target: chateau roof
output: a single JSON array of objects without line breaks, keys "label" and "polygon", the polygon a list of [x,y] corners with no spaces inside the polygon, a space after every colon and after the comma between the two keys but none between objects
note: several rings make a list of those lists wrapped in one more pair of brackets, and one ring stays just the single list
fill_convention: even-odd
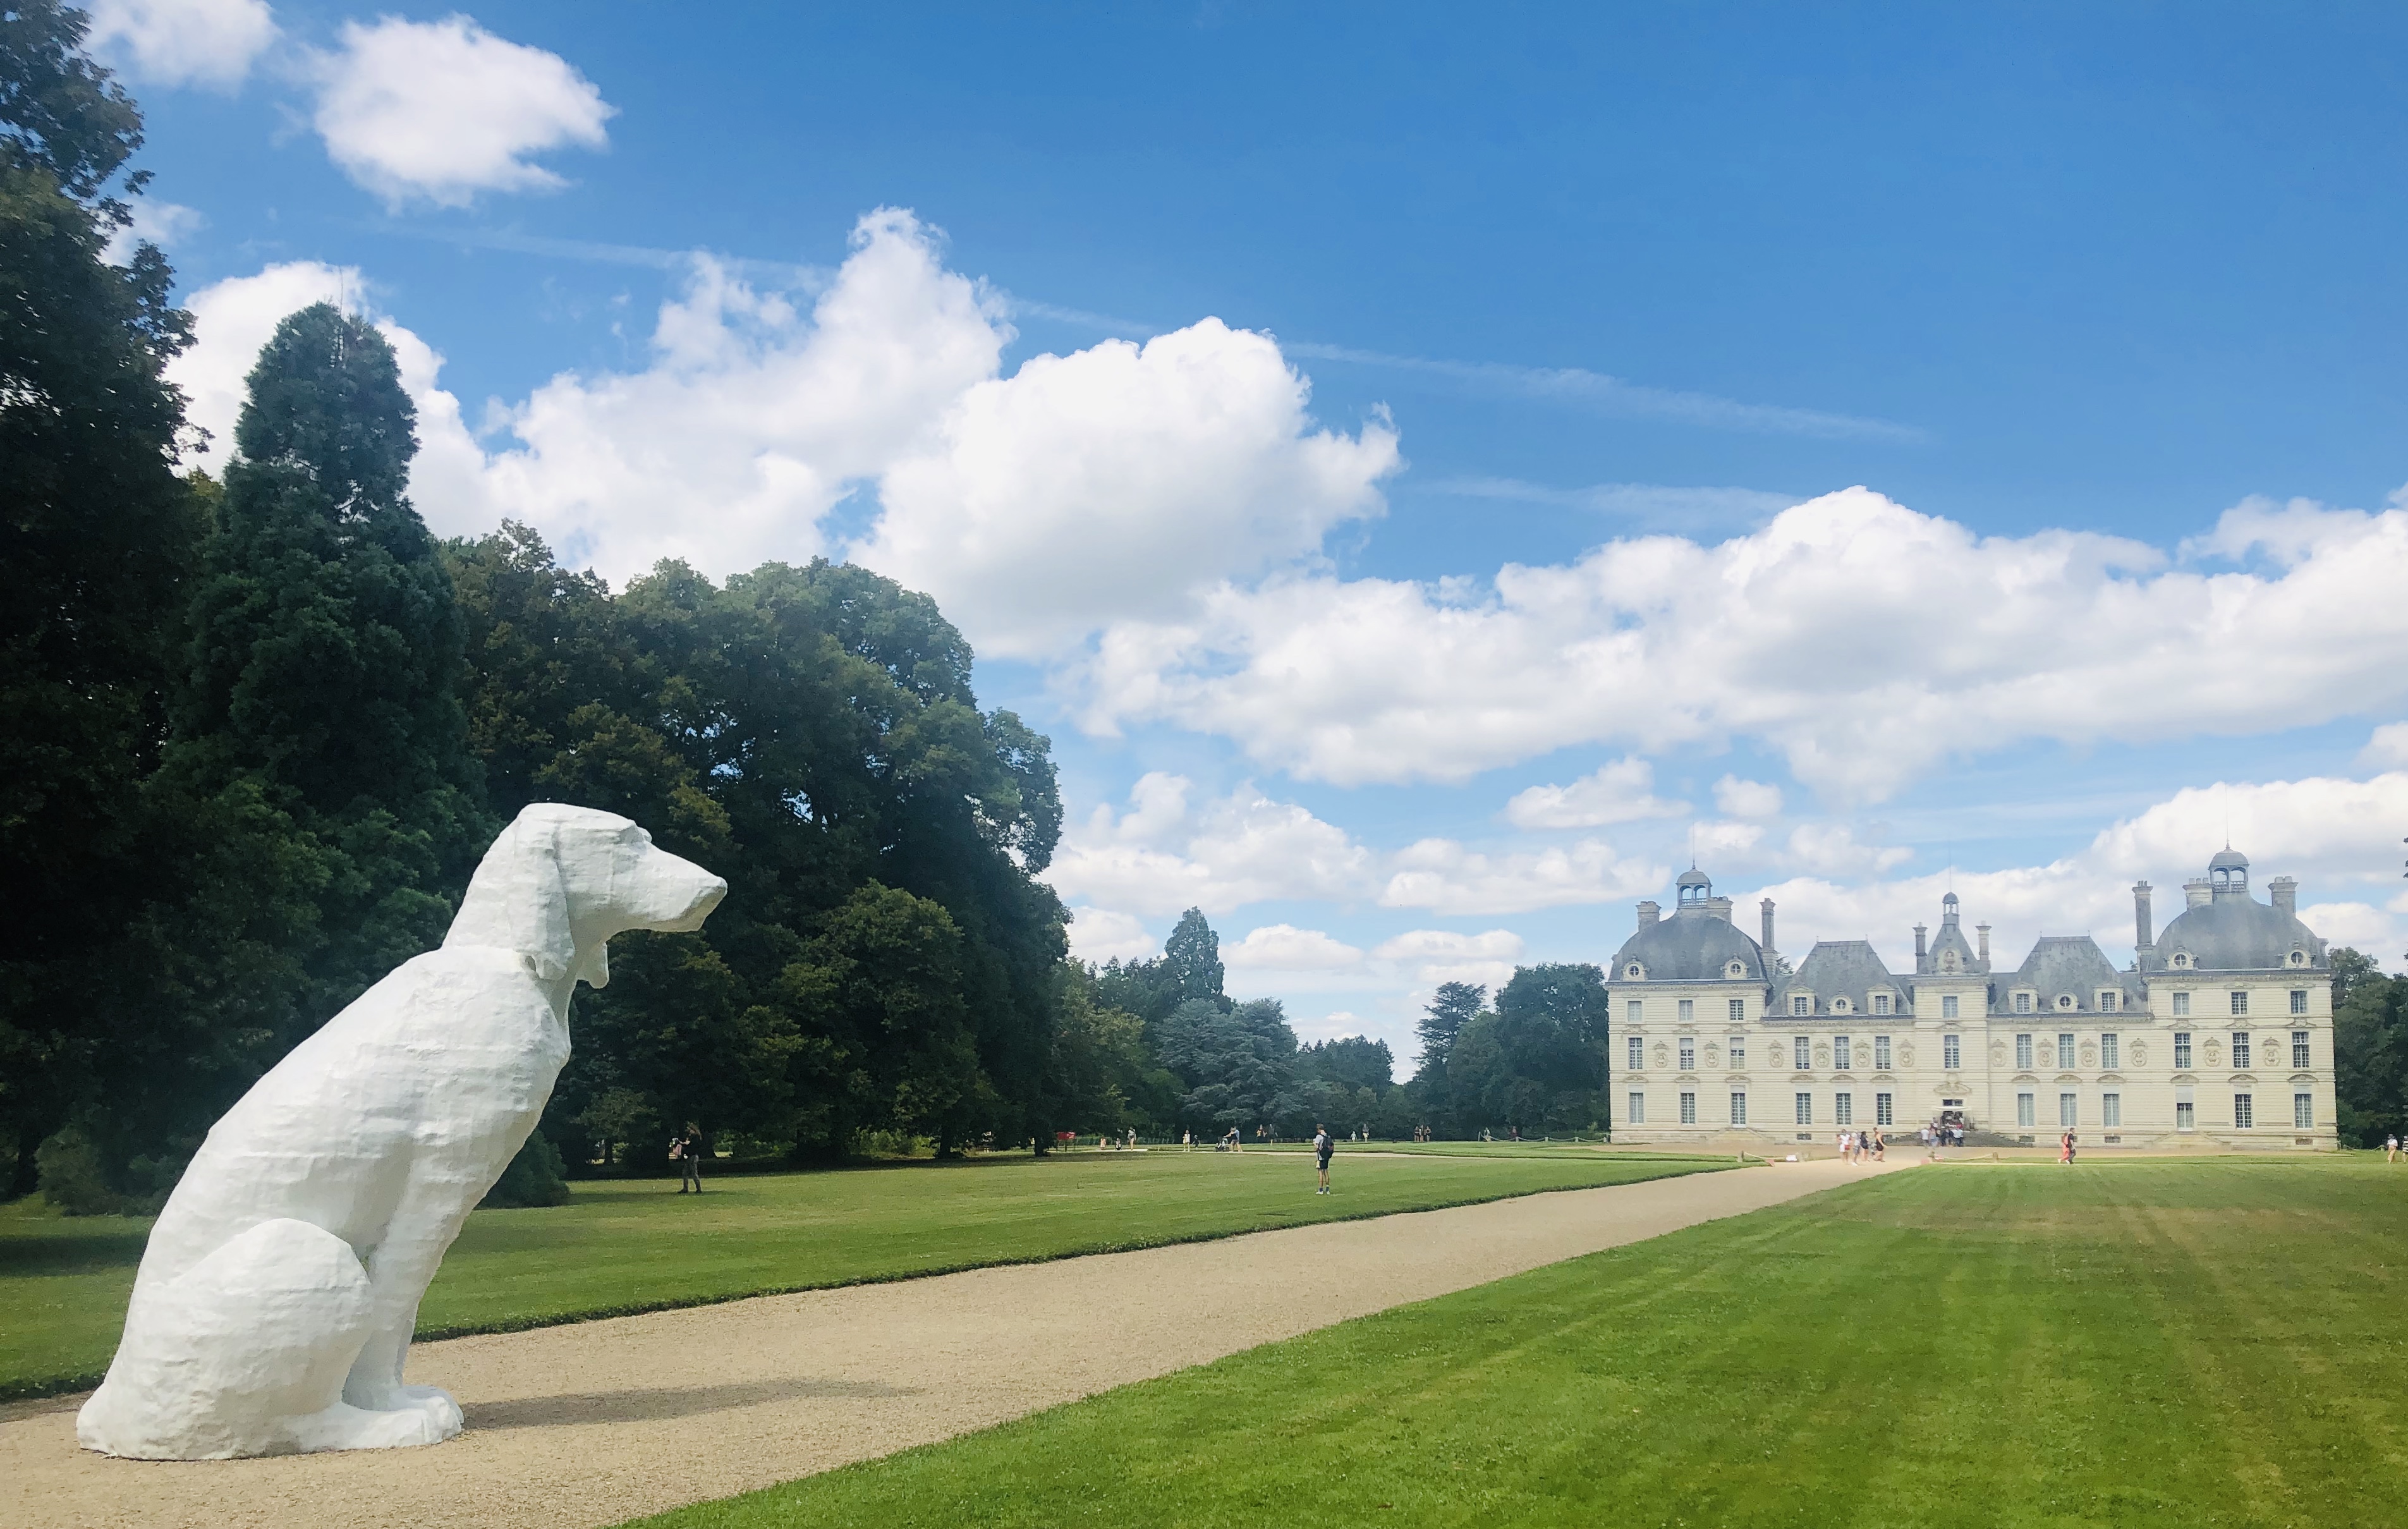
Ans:
[{"label": "chateau roof", "polygon": [[1903,1001],[1907,987],[1892,974],[1869,941],[1818,941],[1795,973],[1780,981],[1768,1010],[1768,1018],[1788,1018],[1792,993],[1811,993],[1814,1015],[1829,1014],[1834,998],[1847,998],[1856,1013],[1870,1013],[1870,996],[1877,992],[1892,993]]},{"label": "chateau roof", "polygon": [[[2139,1007],[2143,990],[2137,976],[2118,972],[2089,936],[2042,936],[2014,977],[1996,984],[1992,1013],[2005,1015],[2014,988],[2032,990],[2035,1012],[2097,1012],[2099,991],[2113,988],[2127,996],[2118,1001],[2128,1007]],[[2060,1010],[2058,1001],[2062,995],[2074,999],[2071,1010]]]},{"label": "chateau roof", "polygon": [[2149,969],[2165,970],[2177,953],[2187,953],[2194,970],[2248,970],[2286,967],[2294,950],[2303,951],[2307,967],[2321,969],[2327,965],[2325,944],[2295,915],[2258,902],[2244,893],[2217,895],[2207,904],[2188,909],[2167,925],[2155,943]]},{"label": "chateau roof", "polygon": [[[1633,980],[1689,982],[1731,980],[1727,970],[1734,959],[1742,965],[1742,979],[1760,984],[1770,980],[1759,944],[1727,920],[1702,907],[1692,906],[1641,928],[1618,950],[1608,980],[1617,982]],[[1634,979],[1627,974],[1634,961],[1641,967],[1642,977]]]}]

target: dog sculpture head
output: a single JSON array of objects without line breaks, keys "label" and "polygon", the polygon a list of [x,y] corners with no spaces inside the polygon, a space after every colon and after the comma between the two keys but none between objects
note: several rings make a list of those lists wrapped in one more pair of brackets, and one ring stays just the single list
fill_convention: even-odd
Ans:
[{"label": "dog sculpture head", "polygon": [[526,807],[489,848],[474,876],[443,944],[502,948],[524,954],[541,980],[581,979],[596,989],[608,982],[607,940],[634,928],[678,932],[696,930],[727,892],[724,880],[653,845],[648,833],[635,822],[609,812],[539,802]]}]

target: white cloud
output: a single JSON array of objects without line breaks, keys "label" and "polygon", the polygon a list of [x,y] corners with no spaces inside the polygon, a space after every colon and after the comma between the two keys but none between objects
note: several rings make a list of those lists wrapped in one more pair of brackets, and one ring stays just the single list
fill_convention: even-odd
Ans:
[{"label": "white cloud", "polygon": [[498,38],[464,15],[421,23],[388,15],[371,23],[344,22],[338,50],[312,55],[311,69],[319,94],[312,121],[334,162],[355,181],[396,207],[417,199],[443,207],[467,207],[479,193],[552,190],[566,182],[528,156],[566,146],[599,150],[607,144],[606,121],[616,113],[595,85],[557,54]]},{"label": "white cloud", "polygon": [[230,91],[247,75],[252,63],[279,36],[270,6],[263,0],[90,0],[86,7],[92,21],[88,43],[96,53],[121,64],[145,81],[170,86],[192,84]]},{"label": "white cloud", "polygon": [[1150,960],[1158,952],[1159,945],[1135,916],[1094,907],[1072,908],[1068,936],[1071,954],[1078,960],[1096,965],[1116,959],[1125,962]]},{"label": "white cloud", "polygon": [[2360,763],[2379,766],[2394,766],[2408,765],[2408,722],[2397,722],[2376,727],[2359,756]]},{"label": "white cloud", "polygon": [[1010,377],[978,383],[949,409],[925,444],[888,470],[879,490],[883,512],[857,558],[937,598],[953,620],[983,635],[982,648],[1010,655],[1043,654],[1083,638],[1097,622],[1178,610],[1190,590],[1217,577],[1247,577],[1314,550],[1336,523],[1382,511],[1376,482],[1398,465],[1396,432],[1374,422],[1352,436],[1312,429],[1307,385],[1269,338],[1207,320],[1139,346],[1114,339],[1071,355],[1034,357]]},{"label": "white cloud", "polygon": [[1779,786],[1745,779],[1727,774],[1716,782],[1713,788],[1717,808],[1728,817],[1744,819],[1775,817],[1781,813],[1784,802]]},{"label": "white cloud", "polygon": [[1514,795],[1505,810],[1510,822],[1523,828],[1576,828],[1599,826],[1643,819],[1677,817],[1689,811],[1689,804],[1653,796],[1653,765],[1644,759],[1627,757],[1605,765],[1568,786],[1536,785]]},{"label": "white cloud", "polygon": [[1383,942],[1373,952],[1376,958],[1407,970],[1417,987],[1426,990],[1447,981],[1460,981],[1493,989],[1507,981],[1527,948],[1525,939],[1512,931],[1500,928],[1475,934],[1433,930],[1410,931]]},{"label": "white cloud", "polygon": [[272,264],[254,276],[223,279],[194,294],[185,304],[194,321],[194,343],[165,367],[165,378],[185,393],[187,423],[208,434],[207,448],[187,454],[187,462],[219,474],[233,450],[235,426],[245,397],[245,381],[262,349],[284,317],[318,302],[331,302],[348,309],[356,307],[365,288],[360,271],[311,261]]},{"label": "white cloud", "polygon": [[2196,553],[2264,556],[2266,566],[2209,573],[2131,541],[2063,530],[1990,538],[1854,488],[1786,510],[1761,530],[1708,547],[1671,536],[1612,541],[1567,565],[1504,567],[1486,600],[1467,600],[1460,587],[1300,574],[1216,592],[1194,620],[1125,623],[1108,633],[1086,677],[1089,727],[1160,719],[1235,738],[1263,764],[1333,782],[1453,780],[1568,745],[1608,743],[1656,753],[1754,736],[1780,751],[1799,779],[1838,800],[1879,800],[1951,758],[2042,739],[2077,745],[2214,735],[2248,736],[2408,703],[2408,606],[2387,593],[2408,579],[2408,515],[2238,506]]},{"label": "white cloud", "polygon": [[1688,842],[1693,855],[1700,859],[1727,863],[1747,857],[1763,836],[1764,829],[1761,824],[1723,821],[1702,821],[1694,825],[1689,834]]},{"label": "white cloud", "polygon": [[1191,807],[1188,779],[1156,771],[1140,779],[1125,813],[1101,805],[1083,822],[1072,822],[1044,878],[1061,894],[1143,913],[1164,914],[1197,906],[1211,915],[1274,898],[1351,900],[1367,894],[1372,886],[1369,853],[1339,829],[1295,804],[1274,802],[1250,785]]},{"label": "white cloud", "polygon": [[1319,931],[1280,923],[1257,927],[1234,945],[1223,945],[1221,958],[1229,970],[1249,973],[1316,973],[1347,970],[1362,966],[1365,952]]},{"label": "white cloud", "polygon": [[110,264],[124,264],[132,259],[139,244],[146,241],[170,250],[181,240],[205,226],[207,220],[198,210],[184,205],[140,196],[131,201],[131,222],[111,235],[103,255]]},{"label": "white cloud", "polygon": [[1469,850],[1455,840],[1430,837],[1409,847],[1393,857],[1394,869],[1379,899],[1383,906],[1427,908],[1445,915],[1485,915],[1604,901],[1635,895],[1660,883],[1668,873],[1664,866],[1619,857],[1606,842],[1593,838],[1531,852],[1492,855]]},{"label": "white cloud", "polygon": [[1913,857],[1913,850],[1902,847],[1870,846],[1857,843],[1851,829],[1842,824],[1802,824],[1791,833],[1786,851],[1789,862],[1812,873],[1823,875],[1858,875],[1883,873]]}]

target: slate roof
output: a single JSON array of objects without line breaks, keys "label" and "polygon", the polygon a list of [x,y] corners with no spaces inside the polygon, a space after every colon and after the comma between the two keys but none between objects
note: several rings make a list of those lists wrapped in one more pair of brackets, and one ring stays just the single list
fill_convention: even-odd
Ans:
[{"label": "slate roof", "polygon": [[[2119,992],[2118,1007],[2126,1011],[2145,1007],[2144,988],[2137,975],[2118,972],[2089,936],[2042,936],[2014,975],[1993,983],[1992,1015],[2013,1015],[2013,993],[2020,987],[2034,992],[2033,1010],[2014,1017],[2030,1018],[2043,1014],[2091,1014],[2099,1012],[2098,993],[2103,989]],[[2071,1009],[2059,1007],[2059,999],[2070,995],[2074,1001]]]},{"label": "slate roof", "polygon": [[2151,971],[2168,970],[2176,952],[2188,952],[2194,968],[2204,970],[2247,970],[2286,967],[2292,950],[2304,950],[2308,969],[2327,968],[2327,945],[2295,916],[2255,900],[2243,891],[2219,894],[2204,905],[2191,907],[2170,922],[2158,936],[2147,965]]},{"label": "slate roof", "polygon": [[1727,964],[1736,959],[1743,965],[1742,980],[1761,984],[1770,979],[1759,944],[1727,920],[1697,907],[1690,907],[1640,928],[1617,951],[1609,982],[1627,982],[1627,968],[1634,961],[1642,965],[1643,980],[1687,982],[1734,980],[1727,976]]},{"label": "slate roof", "polygon": [[1779,982],[1767,1007],[1767,1019],[1793,1019],[1791,996],[1799,992],[1812,994],[1813,1015],[1830,1015],[1832,999],[1845,997],[1856,1014],[1871,1013],[1870,996],[1878,992],[1892,993],[1896,1012],[1903,1012],[1910,1001],[1908,985],[1891,973],[1869,941],[1818,941],[1795,972]]}]

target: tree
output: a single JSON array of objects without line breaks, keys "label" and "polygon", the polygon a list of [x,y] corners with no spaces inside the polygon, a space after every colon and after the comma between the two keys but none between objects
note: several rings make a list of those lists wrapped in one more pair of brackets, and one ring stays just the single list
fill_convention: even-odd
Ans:
[{"label": "tree", "polygon": [[1448,1062],[1450,1089],[1461,1110],[1477,1114],[1482,1122],[1532,1131],[1575,1130],[1607,1121],[1604,1097],[1608,999],[1600,968],[1587,964],[1556,964],[1520,968],[1498,993],[1495,1013],[1479,1016],[1457,1034]]},{"label": "tree", "polygon": [[2408,979],[2386,977],[2373,960],[2348,947],[2329,953],[2334,980],[2334,1046],[2338,1137],[2345,1144],[2371,1148],[2395,1133],[2408,1133]]},{"label": "tree", "polygon": [[1463,1028],[1481,1013],[1485,1007],[1486,992],[1483,986],[1453,981],[1440,984],[1415,1027],[1420,1048],[1418,1069],[1443,1071],[1449,1052]]},{"label": "tree", "polygon": [[1224,993],[1225,970],[1218,954],[1218,937],[1199,909],[1193,907],[1184,912],[1166,941],[1162,962],[1179,1002],[1199,999],[1220,1000]]},{"label": "tree", "polygon": [[0,931],[0,1134],[8,1193],[31,1187],[36,1144],[93,1095],[103,1053],[150,1022],[126,947],[163,858],[138,788],[155,767],[165,735],[165,692],[184,588],[204,529],[207,491],[175,476],[181,402],[162,370],[190,341],[190,318],[172,303],[173,274],[156,247],[141,241],[122,265],[108,259],[108,240],[127,228],[147,173],[116,179],[143,138],[135,103],[82,52],[86,17],[51,0],[22,0],[0,16],[0,873],[10,892],[11,915]]},{"label": "tree", "polygon": [[1155,1044],[1162,1063],[1188,1085],[1181,1100],[1182,1115],[1191,1122],[1243,1129],[1275,1121],[1297,1107],[1283,1107],[1283,1099],[1295,1082],[1296,1038],[1278,1000],[1255,1000],[1225,1009],[1208,998],[1192,998],[1179,1005],[1160,1026]]},{"label": "tree", "polygon": [[1386,1042],[1356,1036],[1305,1045],[1298,1051],[1299,1070],[1304,1074],[1351,1091],[1365,1091],[1375,1096],[1385,1093],[1393,1083],[1393,1055]]}]

